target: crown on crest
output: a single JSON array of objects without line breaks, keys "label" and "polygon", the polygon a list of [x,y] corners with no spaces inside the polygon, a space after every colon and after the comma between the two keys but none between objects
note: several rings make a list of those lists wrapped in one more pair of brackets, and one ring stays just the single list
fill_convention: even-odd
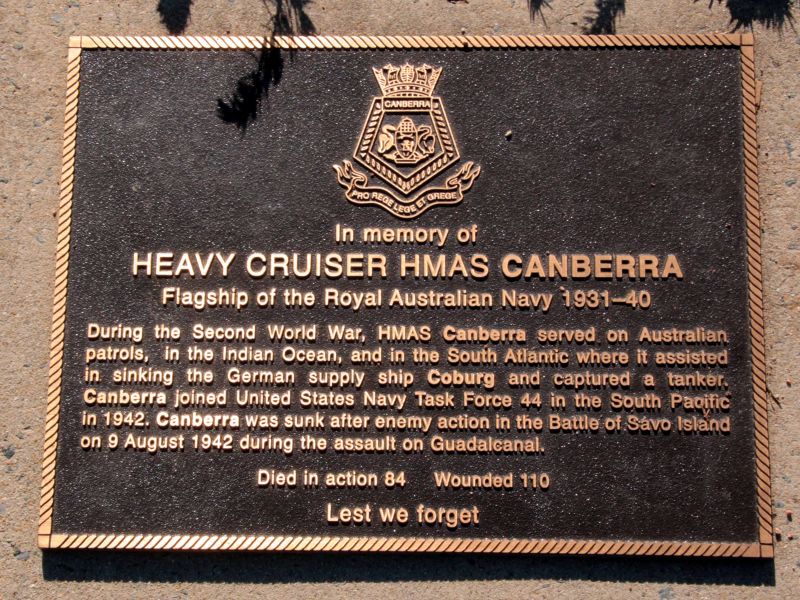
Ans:
[{"label": "crown on crest", "polygon": [[379,69],[373,67],[373,71],[382,91],[384,96],[407,97],[430,97],[441,73],[443,68],[435,68],[429,65],[413,66],[407,63],[399,67],[389,64]]}]

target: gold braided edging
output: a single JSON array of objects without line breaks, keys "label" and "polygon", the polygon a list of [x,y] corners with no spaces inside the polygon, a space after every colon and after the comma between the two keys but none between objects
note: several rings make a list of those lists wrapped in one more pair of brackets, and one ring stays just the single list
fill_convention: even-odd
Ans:
[{"label": "gold braided edging", "polygon": [[179,550],[227,551],[346,552],[436,552],[528,554],[676,556],[731,557],[760,557],[760,545],[749,543],[711,543],[692,542],[517,539],[483,539],[477,538],[449,539],[410,537],[347,537],[343,536],[319,537],[310,536],[184,535],[108,534],[84,534],[62,535],[54,534],[49,538],[50,548],[71,549]]},{"label": "gold braided edging", "polygon": [[[39,547],[46,548],[75,549],[79,548],[143,550],[401,552],[451,552],[512,553],[730,557],[773,557],[769,452],[764,350],[764,336],[760,242],[760,214],[758,198],[756,122],[757,99],[751,34],[686,35],[546,36],[306,36],[265,38],[261,36],[82,36],[70,38],[62,172],[56,255],[56,269],[39,528]],[[754,543],[728,543],[708,542],[515,539],[442,539],[436,538],[232,535],[72,534],[52,533],[52,521],[65,317],[81,49],[258,49],[271,46],[288,49],[407,49],[512,48],[674,46],[739,46],[741,53],[749,299],[754,401],[759,541]]]},{"label": "gold braided edging", "polygon": [[87,49],[151,49],[174,50],[258,49],[269,47],[294,50],[315,49],[324,50],[347,49],[393,49],[534,48],[564,47],[585,48],[651,46],[737,46],[741,44],[742,34],[728,33],[710,33],[705,34],[568,35],[430,36],[172,36],[78,36],[71,39],[71,44]]},{"label": "gold braided edging", "polygon": [[68,268],[77,122],[78,99],[80,76],[81,48],[69,47],[68,54],[67,85],[62,165],[55,263],[54,303],[50,347],[50,363],[47,395],[39,523],[38,532],[40,545],[46,543],[52,532],[52,521],[59,420],[64,333],[65,324]]},{"label": "gold braided edging", "polygon": [[772,510],[769,449],[768,412],[766,385],[766,379],[761,248],[761,217],[758,190],[758,149],[756,119],[758,98],[755,72],[753,38],[751,34],[745,34],[740,52],[741,60],[744,172],[746,222],[748,291],[750,326],[756,472],[759,540],[762,545],[762,555],[772,556],[774,551],[773,544]]}]

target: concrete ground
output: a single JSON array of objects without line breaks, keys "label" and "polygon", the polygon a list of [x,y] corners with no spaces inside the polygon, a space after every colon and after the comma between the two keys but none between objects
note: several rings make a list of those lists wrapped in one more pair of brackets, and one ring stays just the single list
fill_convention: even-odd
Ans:
[{"label": "concrete ground", "polygon": [[[86,598],[279,597],[530,598],[642,598],[797,597],[800,565],[798,513],[800,470],[800,231],[800,38],[790,18],[791,0],[642,0],[627,3],[623,0],[193,0],[0,0],[0,271],[0,598]],[[778,530],[775,562],[611,558],[452,556],[234,556],[122,554],[41,554],[35,540],[47,366],[67,44],[69,35],[165,34],[169,31],[191,34],[264,34],[275,29],[277,7],[282,28],[330,34],[479,34],[611,32],[626,33],[705,32],[752,28],[756,36],[757,77],[764,83],[759,120],[767,340],[775,524]]]}]

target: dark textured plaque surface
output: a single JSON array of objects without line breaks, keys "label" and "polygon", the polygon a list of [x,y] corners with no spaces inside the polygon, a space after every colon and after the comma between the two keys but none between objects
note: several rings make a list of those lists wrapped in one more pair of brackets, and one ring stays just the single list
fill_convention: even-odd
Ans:
[{"label": "dark textured plaque surface", "polygon": [[[241,51],[85,51],[82,60],[53,532],[64,533],[330,535],[752,542],[758,540],[751,373],[748,324],[739,48],[638,48],[620,49],[449,51],[349,51],[284,53],[282,77],[262,103],[257,119],[244,132],[219,118],[216,106],[257,63],[253,53]],[[191,324],[346,323],[364,327],[372,348],[377,323],[431,325],[434,347],[446,348],[437,333],[443,325],[524,327],[533,347],[538,327],[658,328],[703,326],[729,331],[731,364],[723,370],[734,401],[729,415],[734,426],[730,435],[545,434],[546,453],[534,456],[349,455],[333,453],[262,454],[87,452],[79,448],[86,328],[89,322],[181,325],[186,345]],[[330,252],[346,250],[331,243],[335,223],[354,226],[480,227],[479,242],[467,251],[450,242],[441,252],[483,252],[495,262],[505,253],[587,252],[677,254],[685,273],[684,281],[573,283],[618,292],[637,287],[651,291],[655,305],[649,310],[570,311],[555,305],[549,313],[503,310],[352,310],[318,307],[311,309],[192,309],[160,306],[157,294],[167,281],[129,276],[132,251]],[[462,158],[479,164],[483,172],[458,207],[435,207],[414,221],[402,222],[381,209],[348,204],[331,166],[350,158],[371,98],[379,94],[371,68],[407,61],[443,67],[436,93],[443,98]],[[337,504],[480,506],[481,525],[453,531],[417,525],[330,526],[324,522],[324,505]],[[487,281],[402,281],[392,273],[387,281],[254,281],[237,268],[226,281],[181,282],[194,287],[232,286],[252,291],[272,287],[373,289],[382,288],[557,291],[561,282],[505,282],[494,269]],[[401,490],[274,490],[254,485],[258,468],[376,471],[404,469],[410,482]],[[549,471],[554,482],[548,491],[436,491],[430,472],[441,469],[465,472]],[[378,248],[355,243],[353,251],[382,251],[393,265],[400,253],[438,252],[437,248],[393,245]],[[143,345],[158,364],[160,352],[149,327]],[[490,367],[499,374],[496,392],[508,391],[503,367]],[[408,365],[422,390],[426,367]],[[226,365],[214,364],[217,382],[224,381]],[[364,367],[368,383],[382,367]],[[655,391],[667,399],[670,394],[661,381]],[[299,389],[309,367],[298,367]],[[631,367],[634,381],[648,368]],[[419,413],[410,400],[405,414]],[[336,347],[321,336],[320,347]]]}]

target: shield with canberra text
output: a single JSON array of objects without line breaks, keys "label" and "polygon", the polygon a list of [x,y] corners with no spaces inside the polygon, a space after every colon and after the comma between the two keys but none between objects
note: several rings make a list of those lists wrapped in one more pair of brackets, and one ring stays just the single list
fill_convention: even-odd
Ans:
[{"label": "shield with canberra text", "polygon": [[383,94],[373,98],[352,157],[369,172],[359,171],[349,160],[334,166],[338,181],[346,190],[346,199],[355,204],[380,206],[399,218],[410,219],[418,216],[433,206],[460,203],[480,173],[480,167],[471,162],[465,163],[443,182],[433,186],[432,181],[460,161],[460,153],[441,98],[432,94],[443,69],[426,64],[416,66],[407,63],[401,66],[389,64],[372,70]]}]

